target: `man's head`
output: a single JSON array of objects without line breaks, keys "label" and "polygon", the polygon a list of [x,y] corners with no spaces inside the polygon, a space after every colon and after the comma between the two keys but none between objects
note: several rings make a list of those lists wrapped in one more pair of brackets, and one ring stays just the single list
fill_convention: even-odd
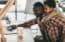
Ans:
[{"label": "man's head", "polygon": [[39,2],[38,2],[34,4],[33,10],[35,15],[38,16],[42,15],[43,13],[43,4]]},{"label": "man's head", "polygon": [[55,7],[56,9],[56,4],[54,0],[48,0],[44,2],[44,11],[45,13],[49,13],[53,11],[54,9]]}]

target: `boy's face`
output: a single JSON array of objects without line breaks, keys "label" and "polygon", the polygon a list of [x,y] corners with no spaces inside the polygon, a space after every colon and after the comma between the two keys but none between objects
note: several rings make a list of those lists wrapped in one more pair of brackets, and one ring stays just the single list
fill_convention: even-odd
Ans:
[{"label": "boy's face", "polygon": [[35,15],[38,16],[42,14],[43,14],[43,9],[39,8],[41,7],[37,7],[33,9]]},{"label": "boy's face", "polygon": [[44,7],[44,12],[48,14],[52,12],[53,10],[54,9],[45,4]]}]

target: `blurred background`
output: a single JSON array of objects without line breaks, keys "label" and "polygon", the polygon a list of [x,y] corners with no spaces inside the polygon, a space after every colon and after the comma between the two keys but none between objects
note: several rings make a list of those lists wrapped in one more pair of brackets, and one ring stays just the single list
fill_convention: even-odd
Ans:
[{"label": "blurred background", "polygon": [[[15,1],[13,5],[12,7],[11,5],[11,7],[7,13],[3,18],[2,21],[5,34],[6,38],[7,38],[7,42],[17,42],[17,33],[16,35],[17,31],[18,30],[9,31],[7,30],[7,26],[10,24],[20,24],[21,22],[21,24],[27,21],[29,21],[36,18],[33,12],[32,7],[33,9],[33,5],[35,2],[39,2],[44,3],[45,0],[15,0]],[[34,24],[36,25],[31,26],[31,29],[25,29],[21,30],[23,33],[23,38],[22,42],[34,42],[34,38],[38,35],[41,35],[40,30],[38,26],[38,24]],[[55,0],[56,2],[57,8],[59,8],[59,10],[63,12],[64,16],[65,14],[65,0]],[[5,5],[7,1],[8,0],[0,0],[0,8],[3,8]]]}]

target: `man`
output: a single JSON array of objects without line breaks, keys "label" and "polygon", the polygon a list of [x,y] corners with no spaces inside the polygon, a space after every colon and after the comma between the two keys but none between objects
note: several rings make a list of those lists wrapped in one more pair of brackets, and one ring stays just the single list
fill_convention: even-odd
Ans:
[{"label": "man", "polygon": [[27,22],[23,24],[25,25],[21,24],[17,26],[25,27],[29,27],[35,24],[38,24],[38,19],[39,21],[43,18],[42,17],[46,16],[43,14],[43,4],[39,2],[38,2],[34,4],[33,9],[34,14],[36,17],[36,19],[34,19],[28,22]]},{"label": "man", "polygon": [[34,14],[36,17],[37,18],[30,21],[26,22],[22,24],[16,25],[18,26],[14,25],[8,26],[13,28],[11,29],[15,29],[17,27],[26,27],[24,28],[30,27],[35,24],[38,24],[38,21],[39,23],[42,18],[42,17],[46,16],[43,14],[43,4],[39,2],[36,2],[33,7]]},{"label": "man", "polygon": [[[56,4],[54,0],[48,0],[44,2],[44,11],[46,15],[42,20],[42,25],[43,29],[41,29],[45,31],[42,31],[46,34],[45,35],[47,41],[45,42],[65,42],[65,18],[61,13],[56,7]],[[43,35],[44,35],[44,34],[43,33]]]},{"label": "man", "polygon": [[[9,31],[11,31],[15,29],[17,27],[21,27],[28,28],[26,27],[30,28],[30,27],[35,24],[39,24],[39,25],[41,28],[40,23],[41,19],[42,21],[42,17],[46,16],[43,14],[43,4],[39,2],[36,2],[33,7],[34,14],[36,17],[37,18],[30,21],[23,23],[25,24],[20,24],[16,26],[17,25],[15,25],[8,26],[13,28],[8,28]],[[43,42],[43,39],[40,38],[44,38],[40,36],[36,36],[34,39],[35,42],[38,42],[42,41]]]}]

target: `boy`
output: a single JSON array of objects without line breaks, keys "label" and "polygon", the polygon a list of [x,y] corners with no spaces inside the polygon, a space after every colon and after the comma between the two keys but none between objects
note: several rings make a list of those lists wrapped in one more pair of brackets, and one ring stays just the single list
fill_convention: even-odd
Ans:
[{"label": "boy", "polygon": [[65,42],[65,18],[61,13],[56,7],[56,4],[54,0],[48,0],[44,2],[44,11],[46,15],[42,20],[42,27],[45,27],[43,29],[45,33],[46,37],[46,39],[47,41],[45,42]]}]

